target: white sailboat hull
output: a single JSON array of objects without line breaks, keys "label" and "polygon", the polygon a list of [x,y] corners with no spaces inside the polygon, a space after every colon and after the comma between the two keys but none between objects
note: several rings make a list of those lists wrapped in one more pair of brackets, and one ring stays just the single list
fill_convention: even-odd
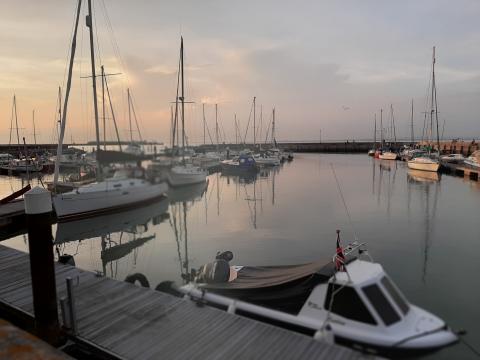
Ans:
[{"label": "white sailboat hull", "polygon": [[195,184],[207,181],[206,180],[207,172],[197,167],[191,166],[176,166],[172,168],[168,174],[168,182],[172,187],[179,186],[183,186]]},{"label": "white sailboat hull", "polygon": [[63,221],[75,218],[84,218],[106,213],[122,210],[136,206],[143,205],[151,201],[157,200],[165,196],[169,186],[165,183],[152,184],[142,179],[108,179],[104,181],[87,185],[70,192],[59,194],[53,196],[53,204],[59,221]]},{"label": "white sailboat hull", "polygon": [[440,164],[436,161],[428,159],[416,158],[408,161],[408,168],[416,170],[428,171],[433,172],[437,172],[440,166]]},{"label": "white sailboat hull", "polygon": [[379,155],[379,159],[386,160],[396,160],[397,158],[397,154],[392,152],[385,152]]}]

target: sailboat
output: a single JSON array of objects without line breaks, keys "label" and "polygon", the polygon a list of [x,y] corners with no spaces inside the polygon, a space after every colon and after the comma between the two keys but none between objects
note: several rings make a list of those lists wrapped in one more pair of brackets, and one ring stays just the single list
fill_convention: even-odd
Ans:
[{"label": "sailboat", "polygon": [[[379,159],[386,160],[396,160],[398,156],[398,154],[390,149],[392,144],[390,139],[389,147],[387,149],[382,151],[379,155]],[[393,107],[391,104],[391,121],[390,134],[393,131],[394,140],[396,143],[395,127],[393,111]],[[392,133],[390,136],[391,137]]]},{"label": "sailboat", "polygon": [[[178,103],[180,99],[181,105],[182,135],[182,159],[181,164],[172,167],[168,174],[168,183],[172,186],[182,186],[205,182],[207,176],[207,172],[199,167],[185,161],[185,122],[184,111],[185,107],[184,84],[184,64],[183,41],[183,37],[181,37],[179,73],[179,84],[177,84],[177,94],[175,104],[176,104],[175,115],[175,124],[178,124]],[[181,91],[181,97],[178,96],[178,85],[180,85]],[[176,125],[175,129],[179,129]]]},{"label": "sailboat", "polygon": [[[408,168],[418,170],[437,172],[440,166],[439,160],[440,150],[440,144],[438,126],[437,95],[436,91],[435,74],[435,64],[436,60],[435,55],[435,46],[433,47],[432,66],[431,95],[430,123],[428,153],[414,158],[408,161]],[[435,159],[430,152],[432,147],[430,143],[433,133],[434,120],[436,124],[437,134],[438,155]]]},{"label": "sailboat", "polygon": [[144,152],[142,149],[140,144],[136,142],[134,142],[133,137],[132,122],[131,113],[133,112],[135,119],[136,124],[139,135],[139,136],[141,142],[141,136],[136,115],[131,96],[130,91],[130,89],[127,89],[128,112],[129,124],[130,139],[130,143],[127,146],[124,151],[131,154],[135,155],[140,156],[144,154]]},{"label": "sailboat", "polygon": [[[11,145],[13,125],[13,118],[15,118],[15,126],[17,138],[18,150],[18,158],[11,158],[3,156],[2,162],[0,164],[0,170],[4,172],[16,174],[21,173],[41,172],[44,166],[35,159],[28,156],[25,146],[25,153],[23,157],[22,155],[19,131],[18,119],[17,114],[16,97],[14,94],[13,100],[11,122],[10,126],[10,130],[9,145]],[[22,139],[25,145],[25,138]],[[9,159],[7,162],[3,159]]]},{"label": "sailboat", "polygon": [[[72,191],[60,194],[55,193],[52,198],[58,221],[63,221],[76,218],[84,218],[112,212],[119,211],[153,202],[164,197],[168,187],[165,183],[152,183],[137,173],[139,169],[130,170],[126,169],[117,171],[112,178],[103,179],[100,163],[97,170],[97,182],[82,186]],[[76,19],[72,43],[67,84],[59,140],[58,144],[53,186],[55,190],[58,181],[60,162],[65,131],[67,110],[72,78],[72,74],[76,45],[76,39],[81,7],[81,0],[78,0]],[[89,29],[90,41],[91,65],[93,88],[93,93],[96,133],[96,146],[97,154],[100,150],[99,122],[97,100],[94,46],[93,45],[93,24],[91,0],[88,0],[88,12],[86,24]]]},{"label": "sailboat", "polygon": [[376,141],[376,115],[375,113],[374,120],[374,136],[373,149],[369,150],[368,152],[368,156],[375,156],[377,146]]}]

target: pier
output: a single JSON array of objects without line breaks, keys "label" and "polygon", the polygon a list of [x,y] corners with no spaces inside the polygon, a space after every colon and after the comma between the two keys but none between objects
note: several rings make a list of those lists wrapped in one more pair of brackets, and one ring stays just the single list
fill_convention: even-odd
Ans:
[{"label": "pier", "polygon": [[[310,337],[214,308],[203,306],[189,299],[177,297],[128,283],[99,276],[94,273],[71,266],[57,263],[55,267],[57,298],[64,304],[69,302],[66,283],[67,279],[73,282],[74,314],[65,312],[66,307],[59,312],[65,334],[71,341],[84,347],[98,356],[111,359],[241,359],[359,359],[365,356],[351,350],[316,340]],[[31,278],[28,254],[0,245],[0,313],[11,321],[19,322],[28,328],[33,328],[34,315]]]}]

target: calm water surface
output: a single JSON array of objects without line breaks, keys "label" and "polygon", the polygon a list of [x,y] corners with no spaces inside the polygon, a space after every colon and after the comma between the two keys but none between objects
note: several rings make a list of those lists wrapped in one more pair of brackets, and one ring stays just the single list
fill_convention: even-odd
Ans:
[{"label": "calm water surface", "polygon": [[[168,200],[141,209],[95,219],[62,224],[53,228],[59,252],[74,255],[77,266],[120,280],[133,273],[144,273],[152,288],[165,279],[182,284],[182,273],[212,260],[218,250],[232,250],[235,256],[234,264],[273,265],[300,263],[331,257],[335,250],[335,229],[341,229],[344,243],[357,239],[368,244],[371,255],[382,265],[412,302],[440,316],[455,329],[464,328],[469,332],[465,339],[479,348],[480,344],[480,293],[478,278],[480,271],[479,255],[480,183],[453,177],[409,171],[404,163],[375,160],[364,155],[337,155],[297,154],[295,160],[276,169],[262,172],[255,178],[227,177],[217,173],[209,176],[207,185],[171,191]],[[471,359],[476,358],[462,343],[428,357],[432,359]],[[20,187],[19,179],[0,177],[0,193],[5,194]],[[26,236],[19,236],[2,243],[26,251]],[[351,218],[350,223],[333,175],[332,164],[339,181]]]}]

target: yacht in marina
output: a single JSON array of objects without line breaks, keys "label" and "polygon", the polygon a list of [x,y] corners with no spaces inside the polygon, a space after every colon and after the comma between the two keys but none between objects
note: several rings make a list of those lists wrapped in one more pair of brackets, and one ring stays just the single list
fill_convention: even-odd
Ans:
[{"label": "yacht in marina", "polygon": [[[71,86],[72,74],[76,45],[76,39],[79,20],[81,3],[79,3],[77,10],[70,57],[67,86],[64,103],[55,167],[53,186],[54,193],[52,199],[56,214],[59,221],[63,221],[94,216],[111,212],[123,210],[158,200],[166,195],[168,187],[164,182],[156,183],[145,178],[143,169],[129,169],[117,170],[111,178],[102,177],[102,168],[99,161],[97,167],[97,181],[89,184],[80,186],[72,191],[61,193],[55,192],[58,181],[61,155],[67,117],[67,108]],[[96,87],[95,60],[93,41],[93,26],[96,22],[92,20],[91,6],[89,6],[89,13],[87,17],[87,26],[90,32],[90,43],[94,109],[96,130],[96,153],[100,153],[99,122]]]},{"label": "yacht in marina", "polygon": [[[429,140],[429,144],[427,145],[428,151],[427,153],[413,158],[407,162],[408,168],[416,170],[430,171],[437,172],[440,167],[439,156],[440,158],[440,140],[438,130],[438,112],[436,98],[437,100],[435,77],[435,47],[433,47],[432,68],[431,93],[430,98],[430,103],[431,105],[429,113],[430,113],[430,125],[428,133]],[[434,129],[434,124],[436,124],[437,132],[437,141],[438,153],[435,157],[431,152],[432,148],[431,139],[433,135]]]},{"label": "yacht in marina", "polygon": [[[172,186],[182,186],[205,182],[208,174],[207,171],[191,163],[187,163],[185,157],[185,112],[184,76],[184,64],[183,60],[184,58],[183,37],[181,37],[179,72],[179,78],[182,82],[178,84],[177,88],[175,113],[174,122],[178,125],[179,101],[181,105],[182,138],[182,160],[180,164],[172,167],[168,174],[168,183]],[[178,92],[179,86],[181,92],[180,97]],[[178,129],[177,125],[174,129]]]}]

